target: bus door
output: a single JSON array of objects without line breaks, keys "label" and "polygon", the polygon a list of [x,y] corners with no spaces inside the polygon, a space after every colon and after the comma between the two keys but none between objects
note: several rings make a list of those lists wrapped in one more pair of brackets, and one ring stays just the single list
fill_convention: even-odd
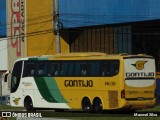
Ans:
[{"label": "bus door", "polygon": [[124,59],[124,69],[125,87],[125,96],[126,100],[150,100],[154,98],[155,90],[155,62],[153,58],[126,58],[128,59]]}]

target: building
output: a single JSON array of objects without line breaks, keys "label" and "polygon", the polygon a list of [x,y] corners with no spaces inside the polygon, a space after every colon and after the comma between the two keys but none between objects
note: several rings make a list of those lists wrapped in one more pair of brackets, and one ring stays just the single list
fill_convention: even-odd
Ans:
[{"label": "building", "polygon": [[[108,54],[117,54],[121,53],[138,54],[143,53],[151,55],[155,57],[156,61],[157,71],[160,71],[160,39],[160,6],[159,8],[160,0],[97,0],[59,0],[59,15],[60,37],[61,51],[62,53],[73,52],[104,52]],[[4,95],[9,93],[8,86],[10,87],[10,83],[4,79],[8,72],[12,70],[14,62],[19,58],[28,56],[51,55],[56,54],[56,37],[54,33],[55,31],[55,0],[0,0],[0,55],[1,59],[0,66],[0,82],[3,92],[3,94],[1,90],[0,95]]]},{"label": "building", "polygon": [[7,60],[8,60],[7,49],[7,39],[5,38],[0,38],[0,54],[1,58],[0,67],[0,74],[1,74],[7,71],[8,67]]},{"label": "building", "polygon": [[61,31],[61,37],[64,33],[68,33],[68,38],[64,40],[66,40],[69,46],[69,51],[72,52],[82,51],[80,52],[89,51],[95,51],[104,52],[110,54],[126,53],[133,54],[148,54],[154,56],[156,61],[157,81],[156,79],[157,85],[156,94],[157,102],[160,102],[160,42],[160,6],[159,8],[160,0],[97,0],[99,1],[93,0],[59,0],[59,4],[60,22],[64,28]]},{"label": "building", "polygon": [[0,4],[1,2],[0,7],[0,12],[1,10],[0,15],[0,54],[1,58],[0,67],[0,74],[4,73],[7,69],[7,64],[6,60],[7,62],[7,56],[8,58],[7,53],[7,46],[6,31],[6,6],[5,2],[7,1],[4,0],[0,0]]},{"label": "building", "polygon": [[[7,25],[7,37],[11,40],[8,40],[8,45],[10,45],[8,48],[8,55],[10,56],[8,60],[9,62],[9,69],[11,70],[13,66],[15,60],[22,57],[29,56],[50,55],[56,54],[55,53],[55,37],[53,27],[53,0],[46,0],[48,1],[40,0],[20,0],[22,1],[14,0],[7,0],[7,23],[11,23]],[[68,47],[66,43],[64,41],[63,43],[63,38],[61,38],[61,42],[63,46],[61,51],[64,52],[68,51]]]},{"label": "building", "polygon": [[[59,22],[60,30],[61,52],[93,52],[97,51],[100,52],[104,52],[110,54],[126,53],[133,54],[144,53],[152,55],[156,58],[158,65],[158,60],[159,42],[160,31],[159,26],[160,10],[159,6],[160,2],[159,0],[123,0],[123,2],[120,0],[98,0],[100,1],[92,0],[59,0]],[[55,0],[46,0],[48,1],[40,0],[20,0],[22,1],[14,0],[7,0],[7,24],[7,29],[8,43],[10,46],[8,50],[9,58],[9,69],[11,69],[15,60],[21,57],[29,56],[42,55],[46,55],[55,54],[56,43],[54,31],[55,21],[56,17],[54,13],[55,7]]]},{"label": "building", "polygon": [[[2,98],[5,98],[5,96],[8,96],[10,92],[9,93],[8,84],[8,80],[6,79],[4,79],[7,73],[8,67],[8,50],[6,34],[6,1],[4,0],[0,0],[0,12],[1,10],[0,15],[0,104],[2,104],[2,102],[4,103],[5,102],[6,104],[6,101],[2,101],[2,99],[4,100],[6,100]],[[1,97],[2,96],[4,97]]]},{"label": "building", "polygon": [[[160,6],[159,8],[160,0],[97,0],[59,0],[59,15],[60,37],[61,51],[62,53],[73,52],[104,52],[108,54],[117,54],[121,53],[138,54],[145,53],[154,56],[156,59],[157,67],[157,71],[159,71],[160,58],[159,53],[160,39]],[[54,33],[55,27],[55,0],[6,0],[6,4],[6,8],[0,6],[4,11],[7,11],[7,25],[5,21],[5,12],[0,12],[0,17],[4,17],[0,19],[4,21],[0,21],[1,27],[0,33],[5,33],[7,29],[8,66],[8,70],[12,70],[13,65],[16,59],[27,56],[52,55],[56,53],[56,38]],[[5,0],[0,0],[4,2]],[[7,28],[2,28],[2,26]]]},{"label": "building", "polygon": [[[0,64],[0,96],[9,95],[8,82],[7,78],[6,80],[4,79],[8,69],[8,64],[7,60],[8,62],[7,47],[7,39],[5,38],[0,38],[0,57],[1,55],[0,59],[1,57]],[[1,105],[1,100],[0,103]]]},{"label": "building", "polygon": [[[127,53],[132,54],[145,53],[151,55],[155,57],[157,62],[157,67],[160,58],[158,55],[159,47],[160,43],[159,39],[160,33],[159,22],[160,15],[159,0],[123,0],[123,2],[119,0],[101,0],[97,1],[93,0],[59,0],[59,18],[60,34],[61,52],[65,53],[66,52],[104,52],[110,54]],[[55,54],[56,44],[56,38],[54,33],[55,27],[55,4],[55,0],[46,0],[48,1],[40,0],[20,0],[22,1],[14,0],[6,0],[7,20],[8,57],[9,56],[8,60],[8,69],[11,70],[16,59],[27,56],[47,55],[51,55]]]},{"label": "building", "polygon": [[[125,53],[134,54],[143,53],[151,55],[155,57],[158,64],[159,60],[158,54],[160,42],[159,40],[160,32],[160,20],[159,22],[160,14],[160,9],[158,6],[160,2],[159,0],[123,0],[123,2],[119,0],[101,0],[97,1],[93,0],[80,0],[82,1],[74,0],[60,0],[59,6],[60,16],[60,21],[64,28],[61,31],[61,36],[68,30],[68,39],[66,40],[69,44],[69,48],[70,52],[85,51],[94,51],[105,52],[109,54]],[[159,68],[157,64],[157,69]]]},{"label": "building", "polygon": [[85,51],[94,51],[105,52],[109,54],[125,53],[134,54],[143,53],[151,55],[155,57],[158,64],[158,54],[160,43],[159,39],[160,37],[160,10],[159,6],[160,2],[159,0],[123,0],[123,2],[120,0],[98,0],[100,1],[92,0],[59,0],[59,4],[60,22],[64,28],[61,31],[61,37],[67,30],[68,34],[68,39],[66,39],[69,45],[70,52]]}]

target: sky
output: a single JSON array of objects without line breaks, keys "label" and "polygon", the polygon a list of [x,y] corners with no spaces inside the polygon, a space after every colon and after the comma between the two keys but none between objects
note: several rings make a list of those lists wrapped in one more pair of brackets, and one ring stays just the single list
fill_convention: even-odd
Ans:
[{"label": "sky", "polygon": [[0,63],[0,70],[7,70],[7,48],[6,50],[7,46],[7,40],[4,40],[4,37],[6,37],[6,2],[5,4],[6,0],[0,0],[0,58],[1,56]]},{"label": "sky", "polygon": [[0,0],[0,38],[6,36],[6,0]]}]

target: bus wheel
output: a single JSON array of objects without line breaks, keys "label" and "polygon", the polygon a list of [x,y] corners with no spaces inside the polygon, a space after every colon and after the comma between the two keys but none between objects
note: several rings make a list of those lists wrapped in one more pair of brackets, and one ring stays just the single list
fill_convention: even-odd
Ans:
[{"label": "bus wheel", "polygon": [[94,112],[98,112],[96,113],[101,112],[103,111],[103,106],[101,100],[99,98],[95,98],[93,102],[93,108]]},{"label": "bus wheel", "polygon": [[85,97],[84,99],[83,97],[82,104],[82,109],[84,112],[88,112],[91,111],[92,105],[91,107],[91,103],[89,99],[90,98]]},{"label": "bus wheel", "polygon": [[29,97],[25,100],[24,105],[27,111],[34,111],[33,104],[33,103],[30,97]]}]

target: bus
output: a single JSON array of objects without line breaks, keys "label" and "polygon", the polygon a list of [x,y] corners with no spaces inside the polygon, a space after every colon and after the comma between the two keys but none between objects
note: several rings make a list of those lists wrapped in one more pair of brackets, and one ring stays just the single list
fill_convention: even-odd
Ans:
[{"label": "bus", "polygon": [[151,56],[141,54],[137,55],[120,54],[114,55],[109,55],[104,53],[92,52],[94,53],[87,52],[89,53],[70,53],[62,54],[62,53],[51,56],[42,56],[22,58],[16,61],[13,68],[11,75],[11,89],[10,102],[11,106],[24,107],[28,111],[39,109],[44,109],[65,110],[78,110],[100,112],[104,110],[125,109],[130,109],[134,110],[147,108],[154,107],[155,103],[156,76],[155,71],[155,59]]}]

